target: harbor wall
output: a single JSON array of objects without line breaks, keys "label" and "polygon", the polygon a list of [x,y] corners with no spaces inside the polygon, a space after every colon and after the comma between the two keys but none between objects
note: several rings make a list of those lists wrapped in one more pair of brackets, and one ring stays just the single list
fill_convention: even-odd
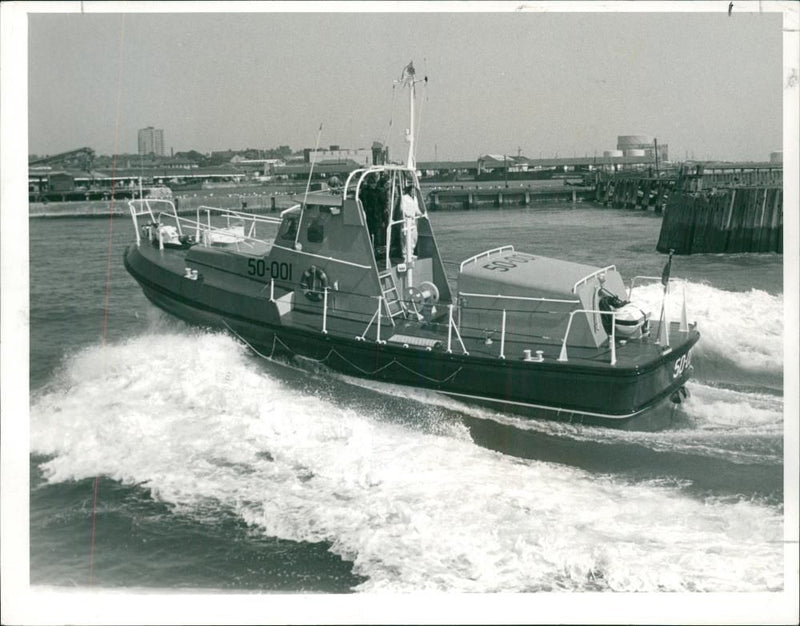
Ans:
[{"label": "harbor wall", "polygon": [[598,179],[594,188],[594,201],[605,206],[616,208],[651,210],[661,214],[671,194],[676,188],[677,182],[675,178],[658,178],[646,176],[620,176],[616,177]]},{"label": "harbor wall", "polygon": [[741,186],[701,191],[678,191],[671,193],[665,209],[657,248],[659,252],[666,253],[672,250],[677,254],[711,253],[770,252],[783,253],[783,195],[781,186]]},{"label": "harbor wall", "polygon": [[[212,194],[177,195],[172,199],[179,213],[184,215],[192,213],[202,206],[252,212],[261,212],[280,211],[294,204],[290,194],[284,193],[260,193],[240,194],[210,193]],[[115,199],[112,204],[111,200],[54,202],[29,202],[29,218],[86,217],[107,217],[111,215],[124,217],[130,215],[128,199]]]},{"label": "harbor wall", "polygon": [[518,187],[451,189],[440,189],[431,191],[428,195],[426,206],[431,211],[466,210],[510,207],[523,207],[542,203],[565,202],[575,203],[593,199],[594,189],[565,186],[549,187]]}]

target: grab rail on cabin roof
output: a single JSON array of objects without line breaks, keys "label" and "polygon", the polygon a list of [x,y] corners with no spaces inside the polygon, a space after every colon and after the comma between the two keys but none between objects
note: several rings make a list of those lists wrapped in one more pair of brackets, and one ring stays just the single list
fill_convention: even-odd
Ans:
[{"label": "grab rail on cabin roof", "polygon": [[501,247],[495,248],[478,254],[471,257],[461,262],[459,271],[463,271],[464,267],[468,264],[472,262],[476,263],[479,259],[484,257],[488,257],[495,253],[500,253],[506,251],[514,251],[513,245],[507,245]]},{"label": "grab rail on cabin roof", "polygon": [[481,298],[527,301],[546,302],[564,304],[581,304],[579,299],[568,300],[538,297],[513,296],[498,294],[487,294],[467,292],[459,292],[459,296],[465,296]]},{"label": "grab rail on cabin roof", "polygon": [[592,278],[601,274],[603,274],[609,271],[615,271],[616,269],[615,265],[611,265],[606,267],[599,269],[579,280],[575,283],[572,289],[572,293],[576,293],[577,288],[582,284],[589,281]]}]

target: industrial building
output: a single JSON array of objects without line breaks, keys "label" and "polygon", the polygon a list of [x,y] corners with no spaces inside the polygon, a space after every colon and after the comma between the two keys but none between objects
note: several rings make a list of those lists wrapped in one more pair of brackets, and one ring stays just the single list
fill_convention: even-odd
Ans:
[{"label": "industrial building", "polygon": [[313,149],[307,148],[303,150],[303,159],[305,163],[313,163],[317,164],[326,163],[342,163],[352,161],[363,167],[381,164],[388,162],[388,148],[379,142],[373,142],[372,148],[356,148],[344,149],[337,145],[331,145],[326,150],[325,148]]},{"label": "industrial building", "polygon": [[[607,156],[646,157],[653,159],[656,157],[656,139],[652,137],[643,135],[623,135],[617,137],[617,151],[609,154],[603,154]],[[659,162],[663,162],[668,161],[668,145],[659,143],[657,147],[658,152],[657,157]]]}]

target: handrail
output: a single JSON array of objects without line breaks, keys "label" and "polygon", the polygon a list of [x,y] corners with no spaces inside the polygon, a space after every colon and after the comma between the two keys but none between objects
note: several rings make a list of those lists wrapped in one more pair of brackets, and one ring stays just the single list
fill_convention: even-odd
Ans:
[{"label": "handrail", "polygon": [[460,266],[459,271],[463,271],[464,267],[469,263],[474,262],[483,257],[488,257],[495,253],[499,253],[503,252],[507,250],[514,251],[513,245],[507,245],[480,253],[461,262]]},{"label": "handrail", "polygon": [[[129,201],[129,207],[136,231],[137,245],[141,243],[138,224],[138,217],[148,215],[154,223],[161,223],[163,217],[169,217],[177,227],[179,235],[183,234],[183,226],[195,230],[197,239],[200,240],[200,231],[206,232],[221,231],[225,229],[210,225],[212,213],[217,217],[222,217],[229,221],[233,219],[242,220],[243,224],[250,223],[249,234],[242,235],[244,241],[251,241],[269,245],[268,241],[252,236],[255,229],[256,224],[278,225],[282,222],[279,218],[268,216],[262,216],[251,213],[244,213],[234,210],[203,205],[196,208],[196,215],[194,219],[180,216],[177,211],[173,202],[167,199],[133,199]],[[208,221],[207,225],[200,221],[200,210],[206,211]],[[159,211],[157,206],[159,203],[166,206],[165,210]]]},{"label": "handrail", "polygon": [[510,300],[531,301],[557,303],[570,304],[580,304],[580,299],[571,300],[555,299],[539,297],[507,296],[509,295],[495,294],[486,294],[466,292],[459,292],[460,297],[461,296],[475,297],[482,298],[503,299]]},{"label": "handrail", "polygon": [[373,266],[369,266],[339,259],[335,257],[328,257],[304,251],[300,250],[297,250],[280,245],[276,243],[272,245],[277,248],[293,252],[297,254],[305,255],[324,260],[343,264],[363,269],[372,269]]},{"label": "handrail", "polygon": [[501,342],[499,358],[504,359],[506,358],[504,353],[505,345],[505,337],[506,323],[507,313],[504,308],[502,312],[501,335]]},{"label": "handrail", "polygon": [[[356,169],[351,171],[348,175],[343,188],[343,198],[346,198],[351,181],[356,175],[360,175],[362,179],[367,174],[384,172],[401,171],[413,173],[414,171],[406,165],[388,164],[383,164],[381,165],[375,165]],[[416,180],[416,176],[414,172],[414,177]]]},{"label": "handrail", "polygon": [[604,273],[608,271],[612,271],[616,270],[615,265],[612,265],[599,269],[579,280],[575,283],[572,289],[572,293],[576,293],[578,286],[594,277]]},{"label": "handrail", "polygon": [[466,349],[457,326],[453,318],[453,305],[452,303],[448,305],[448,335],[447,352],[452,353],[451,343],[452,345],[452,331],[455,330],[456,336],[461,346],[462,352],[465,356],[470,354]]},{"label": "handrail", "polygon": [[613,367],[616,363],[615,328],[616,311],[606,311],[591,309],[577,309],[570,312],[570,316],[563,340],[561,350],[557,361],[568,361],[567,350],[567,341],[573,320],[576,313],[590,313],[608,315],[612,315],[612,320],[610,342],[611,354],[610,363]]},{"label": "handrail", "polygon": [[[377,317],[376,343],[380,344],[384,344],[387,342],[380,339],[381,323],[382,314],[381,313],[381,307],[385,300],[385,296],[381,295],[379,296],[375,296],[378,300],[377,310],[368,323],[362,335],[356,337],[356,341],[364,341],[367,333]],[[388,302],[386,305],[388,311]]]},{"label": "handrail", "polygon": [[328,287],[326,286],[323,293],[323,309],[322,332],[324,334],[328,334],[327,325],[327,316],[328,294]]},{"label": "handrail", "polygon": [[[198,220],[177,216],[176,218],[176,222],[179,226],[183,223],[188,226],[196,228],[196,236],[200,242],[200,232],[219,232],[221,233],[227,230],[226,228],[218,228],[204,224]],[[254,242],[269,246],[274,245],[268,240],[262,239],[245,234],[242,234],[242,241],[236,241],[235,244],[244,243],[252,247]],[[252,227],[250,231],[252,234]]]},{"label": "handrail", "polygon": [[221,217],[235,217],[240,219],[273,224],[279,224],[283,221],[278,217],[260,215],[253,213],[244,213],[231,209],[202,205],[196,208],[199,210],[216,211]]},{"label": "handrail", "polygon": [[173,215],[177,215],[174,208],[174,204],[170,201],[162,199],[148,199],[140,198],[128,200],[128,204],[134,226],[137,248],[141,243],[141,238],[139,232],[138,217],[146,215],[150,216],[152,223],[157,221],[150,206],[149,202],[162,202],[172,207]]}]

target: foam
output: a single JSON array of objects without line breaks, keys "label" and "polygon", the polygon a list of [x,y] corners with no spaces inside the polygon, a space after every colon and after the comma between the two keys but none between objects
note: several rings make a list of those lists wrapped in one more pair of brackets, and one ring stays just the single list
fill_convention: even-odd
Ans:
[{"label": "foam", "polygon": [[150,488],[154,497],[191,514],[206,516],[228,509],[265,534],[291,540],[329,542],[333,551],[353,562],[356,573],[369,577],[360,590],[532,591],[537,590],[775,590],[783,585],[781,510],[754,502],[697,501],[670,484],[633,484],[555,464],[515,459],[473,445],[460,430],[438,432],[416,429],[316,397],[277,380],[246,355],[241,346],[223,335],[199,333],[150,334],[120,344],[85,349],[67,362],[62,381],[35,400],[31,413],[32,452],[48,456],[41,466],[48,482],[63,482],[101,475]]},{"label": "foam", "polygon": [[[719,289],[703,283],[683,282],[671,283],[666,305],[667,317],[672,321],[680,321],[684,288],[686,296],[688,322],[697,322],[701,335],[701,340],[694,349],[694,356],[707,361],[729,363],[747,372],[763,372],[778,376],[782,373],[784,333],[783,320],[783,295],[773,295],[755,288],[745,292],[732,292]],[[659,320],[664,289],[659,282],[635,288],[631,297],[633,301],[652,313],[652,319]]]},{"label": "foam", "polygon": [[[625,442],[640,444],[653,450],[696,454],[724,459],[730,462],[776,464],[782,463],[783,407],[782,398],[767,394],[747,393],[691,382],[686,386],[690,392],[689,398],[679,407],[681,418],[675,427],[655,432],[648,432],[589,426],[549,420],[533,419],[502,413],[473,404],[469,404],[435,392],[369,380],[339,376],[350,384],[391,396],[404,398],[430,406],[436,406],[479,419],[486,419],[524,431],[533,431],[566,439],[607,443]],[[463,439],[469,439],[469,431],[461,424],[453,427],[453,432],[459,431]]]}]

